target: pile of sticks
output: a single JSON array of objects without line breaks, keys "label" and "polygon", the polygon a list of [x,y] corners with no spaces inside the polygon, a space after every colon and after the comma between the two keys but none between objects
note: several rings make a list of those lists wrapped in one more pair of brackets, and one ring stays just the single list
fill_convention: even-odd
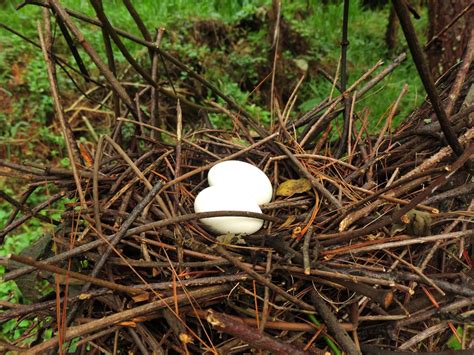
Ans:
[{"label": "pile of sticks", "polygon": [[[146,353],[239,353],[256,349],[283,354],[330,353],[390,353],[394,351],[443,351],[452,336],[465,348],[473,345],[469,330],[474,293],[472,274],[473,161],[474,146],[472,72],[473,35],[461,63],[440,79],[435,93],[440,107],[428,100],[393,133],[390,127],[406,88],[390,106],[379,134],[368,134],[367,112],[357,109],[357,101],[406,59],[404,53],[387,66],[380,62],[349,87],[336,83],[342,94],[329,98],[298,118],[291,113],[298,89],[282,111],[275,110],[271,130],[260,125],[247,111],[186,65],[160,48],[161,31],[154,40],[129,1],[124,1],[141,32],[143,40],[111,25],[99,1],[92,1],[97,19],[66,9],[58,0],[25,2],[44,6],[43,26],[39,26],[40,42],[49,76],[57,118],[65,138],[71,169],[0,160],[0,174],[29,183],[28,191],[19,202],[2,191],[1,196],[15,207],[10,219],[0,234],[1,241],[32,217],[55,227],[24,253],[1,259],[7,268],[3,281],[16,280],[30,304],[1,303],[0,321],[30,319],[33,325],[15,344],[2,343],[3,349],[41,353],[74,347],[86,351],[113,353],[123,350]],[[232,159],[250,162],[265,171],[275,187],[290,179],[304,178],[312,188],[289,196],[277,196],[262,208],[263,214],[229,211],[193,213],[193,199],[206,185],[206,172],[218,162]],[[52,51],[50,16],[54,16],[86,80],[84,94],[71,106],[64,110],[56,79],[57,66],[69,72],[74,68]],[[101,135],[91,149],[77,143],[72,125],[85,107],[107,111],[113,118],[111,135]],[[216,236],[205,230],[198,219],[215,216],[250,216],[265,220],[264,228],[251,236]],[[191,92],[186,98],[178,92],[179,80],[171,83],[161,76],[174,70],[185,71],[227,105],[223,106],[213,100],[197,103]],[[87,41],[73,18],[101,28],[108,55],[107,65]],[[113,41],[142,81],[142,91],[126,85],[114,66]],[[54,184],[59,192],[31,209],[25,202],[37,186]],[[149,67],[137,62],[122,43],[123,37],[141,44],[150,51]],[[212,128],[206,116],[211,112],[225,113],[235,126],[231,132]],[[53,203],[66,197],[70,199],[60,221],[40,213]],[[101,73],[101,80],[90,77],[74,44],[79,43]],[[36,282],[48,280],[52,291],[39,298],[31,288]],[[335,120],[342,112],[345,123],[336,141]],[[182,123],[191,115],[203,118],[189,127]],[[80,124],[95,133],[86,117]],[[53,327],[54,335],[48,339],[43,330]],[[446,121],[437,113],[443,109]]]}]

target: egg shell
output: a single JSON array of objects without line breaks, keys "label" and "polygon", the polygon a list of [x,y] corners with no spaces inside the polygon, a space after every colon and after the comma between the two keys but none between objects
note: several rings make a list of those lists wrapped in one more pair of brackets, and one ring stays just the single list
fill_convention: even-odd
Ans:
[{"label": "egg shell", "polygon": [[210,169],[208,175],[208,181],[210,186],[226,186],[235,191],[240,191],[249,194],[254,198],[258,205],[262,205],[271,201],[273,191],[271,182],[265,173],[254,165],[245,162],[234,160],[229,160],[217,164]]},{"label": "egg shell", "polygon": [[[223,186],[210,186],[199,193],[196,198],[194,204],[195,213],[218,211],[244,211],[262,213],[261,209],[253,199],[244,193],[238,193]],[[245,217],[213,217],[199,220],[210,230],[215,233],[220,234],[232,233],[235,234],[249,234],[254,233],[260,229],[263,225],[264,221],[260,219]]]}]

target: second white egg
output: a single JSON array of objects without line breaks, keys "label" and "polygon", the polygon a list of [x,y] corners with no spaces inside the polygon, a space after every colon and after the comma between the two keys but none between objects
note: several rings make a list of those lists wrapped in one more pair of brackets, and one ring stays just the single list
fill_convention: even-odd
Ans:
[{"label": "second white egg", "polygon": [[257,203],[259,205],[270,202],[272,198],[272,185],[269,179],[263,171],[251,164],[242,161],[232,160],[228,160],[217,164],[211,168],[208,174],[208,181],[210,186],[225,186],[229,189],[249,194]]}]

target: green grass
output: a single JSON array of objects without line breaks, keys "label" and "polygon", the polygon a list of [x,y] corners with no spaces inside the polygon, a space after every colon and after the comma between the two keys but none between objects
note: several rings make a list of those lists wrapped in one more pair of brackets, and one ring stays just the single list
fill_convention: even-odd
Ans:
[{"label": "green grass", "polygon": [[[360,6],[357,1],[351,1],[349,12],[349,28],[348,65],[349,85],[355,81],[381,58],[387,65],[393,57],[387,53],[384,36],[388,20],[388,7],[378,11],[361,11]],[[305,17],[302,21],[296,19],[295,13],[301,10],[301,4],[294,2],[290,5],[283,8],[283,14],[290,19],[292,25],[308,38],[311,44],[311,56],[330,67],[336,68],[340,53],[340,43],[343,5],[342,1],[337,4],[332,3],[327,6],[316,5],[312,3],[305,11]],[[396,119],[397,123],[422,102],[420,97],[421,83],[410,57],[379,85],[365,96],[364,100],[356,105],[356,111],[366,107],[370,110],[369,121],[375,123],[384,113],[392,102],[396,99],[405,83],[409,85],[409,91],[402,101],[400,107],[400,112]],[[307,110],[328,96],[331,91],[331,84],[324,78],[318,77],[311,80],[304,94],[304,101],[299,104],[302,111]],[[422,20],[416,21],[415,25],[422,44],[424,41],[424,31],[426,27],[426,11]],[[407,50],[402,32],[398,32],[398,47],[394,52],[398,54]]]},{"label": "green grass", "polygon": [[[249,96],[251,88],[242,89],[239,82],[244,78],[256,87],[264,74],[257,72],[256,67],[269,64],[268,52],[271,51],[267,25],[258,30],[240,34],[242,38],[238,48],[210,48],[204,44],[198,46],[189,38],[193,21],[208,19],[232,25],[270,5],[270,0],[250,1],[206,1],[194,2],[174,0],[156,2],[143,1],[136,7],[148,28],[167,27],[168,33],[162,44],[164,48],[175,53],[184,61],[192,65],[198,63],[204,68],[204,75],[261,119],[263,123],[268,123],[269,107],[256,95]],[[20,115],[43,126],[52,117],[51,104],[43,61],[39,51],[4,31],[0,31],[0,37],[4,46],[0,59],[0,81],[6,81],[11,73],[8,64],[19,58],[24,67],[24,85],[20,85],[20,96],[14,88],[10,94],[21,98],[13,106],[11,114],[0,113],[0,120],[8,130],[0,132],[3,142],[15,142],[15,136],[27,135],[28,125],[14,121]],[[310,44],[305,53],[296,58],[289,52],[283,54],[287,60],[302,59],[309,61],[315,60],[334,70],[337,65],[340,51],[340,37],[342,17],[342,2],[324,6],[319,3],[303,1],[289,1],[283,3],[282,11],[284,19]],[[361,11],[358,1],[352,1],[350,9],[348,61],[349,84],[358,78],[380,59],[390,63],[390,58],[385,49],[384,36],[388,15],[388,8],[377,11]],[[410,58],[382,83],[358,105],[356,111],[366,107],[370,109],[370,121],[376,123],[396,97],[404,83],[409,84],[409,91],[403,100],[397,122],[421,102],[420,93],[421,85]],[[40,9],[34,6],[28,6],[17,12],[9,1],[0,15],[0,21],[18,29],[33,39],[37,38],[35,19],[40,17]],[[332,84],[319,76],[308,77],[300,91],[297,106],[300,112],[307,110],[329,95]],[[140,37],[139,32],[121,1],[106,1],[104,7],[114,25]],[[104,58],[101,32],[94,26],[80,24],[86,37]],[[64,4],[72,9],[94,16],[94,11],[88,1],[65,0]],[[146,61],[145,52],[142,47],[128,40],[123,40],[131,52]],[[422,40],[427,20],[414,21]],[[56,46],[59,53],[67,53],[60,37]],[[125,58],[116,50],[116,60],[125,66]],[[405,49],[400,34],[398,53]],[[87,66],[93,67],[87,55],[82,53]],[[63,81],[62,85],[67,89],[73,88],[69,82]],[[48,140],[40,130],[38,138]],[[22,98],[22,92],[30,93],[28,98]]]}]

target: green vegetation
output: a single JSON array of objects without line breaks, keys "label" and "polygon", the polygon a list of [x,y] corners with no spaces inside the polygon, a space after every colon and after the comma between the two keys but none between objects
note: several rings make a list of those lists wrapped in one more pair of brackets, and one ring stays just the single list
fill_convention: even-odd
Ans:
[{"label": "green vegetation", "polygon": [[[26,223],[8,235],[0,250],[0,256],[5,256],[11,253],[18,254],[35,241],[48,230],[52,228],[51,226],[46,226],[37,219],[32,218]],[[35,324],[30,321],[15,322],[14,319],[0,325],[0,339],[3,337],[11,341],[19,339],[26,331],[30,332],[35,335],[40,324]],[[15,303],[25,304],[26,303],[20,290],[14,281],[2,282],[0,286],[0,299]],[[51,193],[46,186],[38,189],[29,196],[28,201],[29,205],[34,206],[44,201]],[[10,205],[4,201],[0,201],[0,230],[3,229],[11,213],[12,209]],[[60,220],[66,199],[51,206],[47,212],[48,216],[57,220]],[[48,282],[39,284],[38,290],[39,294],[45,294],[51,290]],[[15,191],[8,187],[0,179],[0,188],[9,195],[13,195]],[[5,267],[0,265],[0,276],[5,273]],[[31,342],[34,338],[25,338],[24,344]],[[19,212],[17,218],[23,217],[23,213]],[[51,332],[46,332],[44,336],[51,336]],[[41,324],[45,324],[48,320],[43,320]],[[46,215],[45,210],[41,214]]]},{"label": "green vegetation", "polygon": [[[135,4],[149,29],[166,26],[167,32],[162,43],[163,47],[194,68],[241,104],[264,124],[270,123],[269,101],[263,91],[269,91],[269,81],[265,81],[266,90],[254,90],[268,75],[272,67],[273,53],[270,30],[266,16],[271,0],[208,0],[195,2],[184,0],[153,1],[147,0]],[[40,50],[4,29],[0,29],[0,154],[0,158],[29,161],[67,167],[70,162],[66,159],[64,140],[55,121],[43,57]],[[297,61],[308,63],[309,69],[298,95],[298,100],[293,115],[306,111],[328,96],[332,88],[331,83],[312,70],[313,66],[322,65],[334,74],[339,58],[342,15],[342,4],[323,5],[319,2],[301,1],[284,1],[282,11],[283,18],[288,30],[283,32],[290,44],[282,53],[283,72],[276,86],[291,92],[299,78]],[[384,36],[388,15],[387,8],[376,11],[362,11],[358,2],[352,0],[350,10],[348,64],[349,84],[357,79],[380,59],[390,63],[391,57],[385,49]],[[356,106],[358,111],[365,107],[370,110],[369,119],[373,127],[397,97],[404,83],[409,84],[409,92],[403,99],[397,121],[404,117],[421,102],[421,84],[409,59]],[[0,21],[38,43],[35,20],[41,18],[41,8],[29,6],[15,12],[13,0],[0,4]],[[33,218],[8,236],[0,251],[0,255],[20,252],[49,228]],[[139,32],[121,1],[104,1],[105,10],[114,25],[140,36]],[[1,326],[0,335],[9,340],[16,340],[28,329],[33,335],[40,324],[7,322]],[[96,27],[80,24],[85,36],[104,59],[101,33]],[[22,295],[13,281],[0,285],[0,299],[18,303]],[[70,95],[76,87],[59,71],[61,91],[66,103],[71,103],[78,98]],[[9,194],[19,196],[26,188],[19,183],[0,177],[0,188]],[[89,1],[63,0],[64,5],[92,16],[94,13]],[[58,29],[55,29],[55,51],[73,62]],[[142,47],[130,41],[123,41],[136,58],[145,62],[149,59]],[[44,188],[36,191],[27,201],[33,206],[47,199],[51,192]],[[0,230],[4,226],[12,211],[11,205],[0,200]],[[211,114],[210,119],[217,127],[232,127],[220,114]],[[43,212],[59,220],[63,205],[59,204]],[[125,59],[116,50],[116,59],[120,69],[128,67]],[[86,54],[80,50],[85,63],[93,75],[97,74]],[[426,23],[423,19],[416,24],[422,38]],[[177,77],[188,85],[193,85],[183,72]],[[398,53],[404,50],[404,41],[400,35]],[[93,141],[86,131],[82,132],[84,141]],[[204,98],[211,99],[211,93],[203,93]],[[51,336],[51,329],[43,337]],[[0,275],[5,271],[0,265]]]},{"label": "green vegetation", "polygon": [[[166,27],[168,34],[163,41],[162,46],[193,67],[199,66],[203,74],[265,123],[270,119],[268,103],[259,92],[250,93],[270,73],[272,56],[271,37],[265,15],[270,5],[270,0],[248,1],[204,1],[196,2],[171,0],[162,2],[142,1],[137,8],[148,28]],[[5,104],[0,113],[0,137],[2,143],[10,146],[9,153],[19,154],[19,145],[26,143],[35,144],[38,140],[47,144],[50,151],[46,153],[61,151],[62,147],[51,136],[50,131],[57,132],[52,125],[53,118],[51,100],[42,56],[40,50],[4,30],[0,34],[2,46],[0,53],[0,82],[4,83]],[[324,5],[301,1],[290,1],[283,4],[283,18],[294,33],[290,39],[302,39],[304,43],[291,43],[291,46],[304,48],[284,48],[283,54],[288,82],[282,83],[292,88],[296,83],[294,60],[304,60],[310,64],[310,72],[299,93],[298,110],[304,112],[325,98],[331,91],[332,84],[311,70],[311,66],[322,65],[334,73],[339,58],[342,3]],[[376,11],[362,11],[358,2],[352,1],[350,10],[348,62],[349,84],[357,79],[380,59],[389,62],[391,58],[386,52],[384,37],[388,15],[388,9]],[[358,108],[366,107],[370,109],[369,121],[377,122],[397,96],[404,82],[409,85],[409,91],[402,102],[399,120],[420,103],[420,82],[409,59],[360,103]],[[7,2],[0,14],[0,22],[18,30],[37,42],[36,23],[32,19],[40,18],[41,9],[29,5],[16,12],[12,2]],[[126,29],[139,37],[139,32],[124,6],[118,0],[104,2],[105,10],[117,27]],[[215,31],[233,26],[231,30],[215,36],[223,43],[210,43],[205,39],[193,38],[193,34],[200,31],[198,24],[207,21]],[[104,58],[101,32],[94,26],[82,25],[81,29],[86,37]],[[89,2],[68,0],[62,2],[70,8],[93,16],[94,12]],[[133,42],[124,40],[131,53],[147,61],[143,48]],[[68,52],[60,33],[57,29],[55,51],[64,55]],[[422,39],[426,24],[425,19],[416,22]],[[69,80],[61,80],[61,86],[66,90],[74,88]],[[21,149],[22,154],[34,159],[33,149]],[[119,66],[126,66],[125,60],[116,50],[116,56]],[[81,51],[82,56],[88,67],[93,68],[87,55]],[[400,53],[405,48],[401,44],[394,53]],[[222,40],[219,36],[228,36],[227,42]],[[246,27],[245,22],[254,22]],[[214,122],[223,124],[218,118]],[[183,73],[180,79],[187,79]],[[232,48],[227,47],[230,41]]]}]

